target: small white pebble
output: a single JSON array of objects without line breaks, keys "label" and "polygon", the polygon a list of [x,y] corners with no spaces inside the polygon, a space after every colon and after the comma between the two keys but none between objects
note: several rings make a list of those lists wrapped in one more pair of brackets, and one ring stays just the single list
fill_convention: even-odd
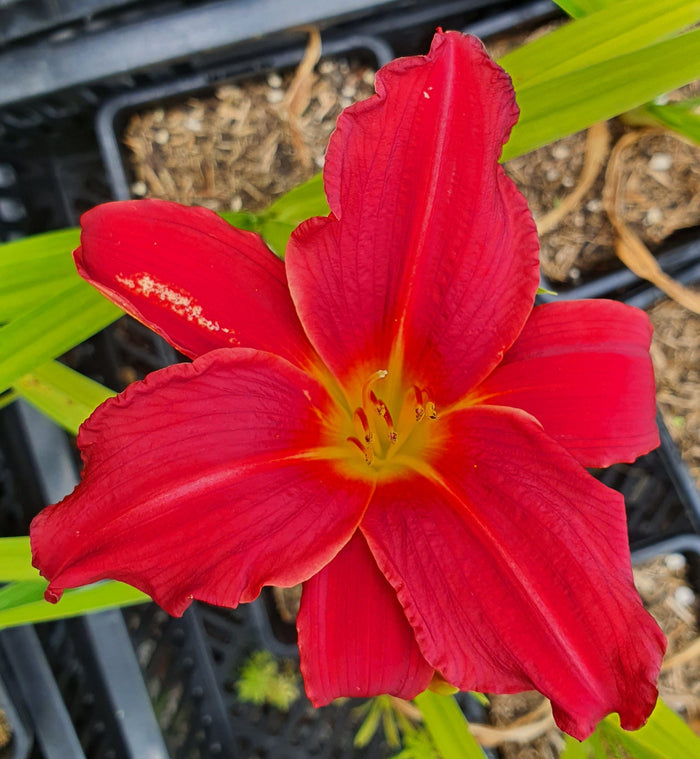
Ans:
[{"label": "small white pebble", "polygon": [[672,167],[673,163],[671,155],[667,153],[660,152],[652,155],[648,164],[650,170],[655,171],[667,171]]},{"label": "small white pebble", "polygon": [[341,96],[346,97],[353,98],[356,93],[356,88],[351,85],[345,85],[341,91]]},{"label": "small white pebble", "polygon": [[367,69],[362,76],[362,81],[368,85],[373,86],[375,82],[375,73],[372,69]]},{"label": "small white pebble", "polygon": [[186,118],[183,124],[184,128],[189,131],[197,132],[201,131],[202,127],[201,121],[197,119],[193,118]]},{"label": "small white pebble", "polygon": [[598,198],[593,198],[586,203],[586,208],[589,212],[593,213],[597,213],[603,210],[603,206],[602,201]]},{"label": "small white pebble", "polygon": [[268,102],[272,104],[280,103],[284,98],[284,92],[280,89],[274,89],[267,93],[266,97]]},{"label": "small white pebble", "polygon": [[660,224],[663,220],[664,216],[663,212],[660,208],[656,206],[651,206],[648,210],[645,215],[645,223],[649,226]]},{"label": "small white pebble", "polygon": [[574,187],[575,183],[575,181],[573,177],[569,175],[567,175],[562,179],[561,184],[565,187],[570,188]]},{"label": "small white pebble", "polygon": [[687,607],[692,605],[695,600],[695,595],[692,589],[684,585],[677,588],[674,593],[674,600],[681,606]]},{"label": "small white pebble", "polygon": [[334,68],[334,63],[329,60],[323,60],[318,64],[318,69],[321,74],[329,74],[333,72]]},{"label": "small white pebble", "polygon": [[136,181],[131,186],[131,191],[132,195],[141,197],[145,195],[147,191],[147,187],[145,182],[141,181]]},{"label": "small white pebble", "polygon": [[581,271],[580,269],[576,267],[572,267],[569,271],[569,278],[574,281],[575,281],[581,278]]},{"label": "small white pebble", "polygon": [[267,75],[267,82],[269,86],[276,89],[281,87],[283,79],[277,72],[273,72]]},{"label": "small white pebble", "polygon": [[164,145],[168,143],[170,138],[170,134],[167,129],[162,128],[156,131],[153,138],[156,143],[160,145]]},{"label": "small white pebble", "polygon": [[554,158],[558,160],[563,160],[567,159],[570,155],[570,150],[568,146],[564,144],[556,144],[551,148],[551,153]]},{"label": "small white pebble", "polygon": [[234,212],[239,212],[242,208],[243,204],[241,196],[234,195],[231,199],[229,206],[230,210]]},{"label": "small white pebble", "polygon": [[674,572],[677,572],[685,568],[686,564],[686,559],[684,555],[680,553],[672,553],[665,556],[664,563],[667,569]]},{"label": "small white pebble", "polygon": [[545,176],[548,181],[553,182],[559,180],[560,176],[560,171],[556,168],[550,168],[545,172]]},{"label": "small white pebble", "polygon": [[0,187],[5,188],[9,187],[16,182],[16,173],[14,169],[11,165],[7,164],[0,164]]}]

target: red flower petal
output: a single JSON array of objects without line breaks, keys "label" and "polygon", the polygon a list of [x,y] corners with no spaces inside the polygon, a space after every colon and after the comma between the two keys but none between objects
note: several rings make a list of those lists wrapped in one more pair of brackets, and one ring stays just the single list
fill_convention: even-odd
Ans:
[{"label": "red flower petal", "polygon": [[521,408],[537,418],[547,433],[559,441],[585,466],[600,467],[623,461],[630,462],[659,445],[658,431],[655,420],[654,377],[649,352],[652,330],[649,320],[644,312],[616,302],[602,300],[554,303],[535,308],[521,335],[506,355],[503,362],[472,395],[482,402]]},{"label": "red flower petal", "polygon": [[307,693],[314,706],[323,706],[339,696],[362,697],[389,694],[410,700],[425,689],[432,679],[433,671],[420,653],[413,633],[393,590],[379,570],[362,534],[358,532],[336,557],[317,574],[304,583],[301,605],[297,621],[302,672]]},{"label": "red flower petal", "polygon": [[283,263],[270,251],[256,234],[235,229],[214,213],[204,208],[190,208],[161,200],[141,200],[102,204],[82,216],[81,246],[74,254],[81,275],[122,308],[153,329],[186,355],[194,357],[216,348],[238,346],[256,348],[276,353],[299,365],[305,365],[314,353],[302,329],[289,295]]},{"label": "red flower petal", "polygon": [[82,484],[62,502],[41,512],[32,523],[32,546],[36,565],[50,582],[46,598],[57,600],[62,590],[105,578],[121,580],[144,590],[171,614],[180,615],[193,598],[231,607],[256,598],[263,584],[294,585],[318,571],[338,552],[355,531],[372,489],[371,484],[349,480],[337,473],[321,452],[322,418],[330,402],[317,382],[274,355],[244,349],[224,350],[209,353],[192,364],[182,364],[157,372],[101,406],[81,429],[79,441],[85,460]]},{"label": "red flower petal", "polygon": [[493,369],[520,331],[532,307],[538,280],[538,246],[534,224],[524,200],[496,162],[518,113],[508,76],[487,57],[479,40],[453,32],[436,34],[429,56],[399,59],[378,72],[376,96],[344,111],[329,145],[324,177],[333,216],[303,223],[291,238],[286,261],[291,294],[310,339],[336,375],[345,380],[349,366],[363,373],[389,367],[391,352],[410,369],[405,382],[429,386],[442,408],[458,398]]},{"label": "red flower petal", "polygon": [[552,700],[555,718],[561,729],[582,740],[605,714],[618,710],[625,729],[641,727],[656,702],[655,683],[665,645],[662,634],[642,605],[632,583],[623,498],[594,479],[526,414],[512,409],[476,407],[440,419],[450,426],[450,444],[432,468],[416,465],[422,474],[378,486],[361,527],[382,571],[397,591],[425,658],[450,682],[463,689],[504,692],[535,688]]}]

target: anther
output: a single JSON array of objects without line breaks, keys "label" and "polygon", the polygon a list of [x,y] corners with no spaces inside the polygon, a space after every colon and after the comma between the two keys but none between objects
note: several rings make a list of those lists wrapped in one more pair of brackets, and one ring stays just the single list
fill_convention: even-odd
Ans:
[{"label": "anther", "polygon": [[430,398],[427,392],[421,389],[417,386],[413,386],[413,390],[415,397],[415,414],[416,422],[420,422],[427,414],[428,418],[432,420],[437,420],[438,417],[435,403]]},{"label": "anther", "polygon": [[378,415],[383,417],[387,409],[386,405],[382,400],[378,399],[374,392],[370,389],[369,395],[369,399],[372,404],[376,409]]},{"label": "anther", "polygon": [[366,445],[371,445],[373,437],[371,429],[367,415],[364,409],[360,407],[355,410],[353,415],[353,419],[355,423],[355,427],[358,432],[364,439]]},{"label": "anther", "polygon": [[384,421],[387,427],[389,439],[393,445],[397,439],[397,434],[394,429],[393,420],[388,408],[382,400],[377,398],[373,391],[370,391],[369,396],[370,400],[374,406],[378,414]]},{"label": "anther", "polygon": [[420,388],[414,385],[413,390],[415,397],[415,420],[417,423],[421,421],[425,414],[425,408],[423,404],[423,393]]},{"label": "anther", "polygon": [[373,461],[374,457],[374,452],[372,447],[368,445],[363,445],[357,438],[353,437],[347,437],[346,441],[356,446],[363,456],[367,465],[371,465]]}]

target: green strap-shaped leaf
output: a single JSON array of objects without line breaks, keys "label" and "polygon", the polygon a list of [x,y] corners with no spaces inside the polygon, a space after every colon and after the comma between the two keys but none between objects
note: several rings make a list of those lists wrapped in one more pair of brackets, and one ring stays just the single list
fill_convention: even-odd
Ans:
[{"label": "green strap-shaped leaf", "polygon": [[28,284],[51,281],[75,273],[75,268],[71,253],[79,244],[80,232],[79,228],[69,228],[27,237],[0,245],[0,298],[6,293]]},{"label": "green strap-shaped leaf", "polygon": [[12,583],[0,589],[0,629],[81,615],[146,602],[150,600],[145,594],[125,584],[114,581],[105,581],[80,588],[66,590],[61,600],[56,604],[46,602],[42,597],[48,584],[43,580]]},{"label": "green strap-shaped leaf", "polygon": [[454,697],[439,695],[427,689],[413,700],[422,714],[424,723],[436,747],[443,759],[485,759],[485,755],[481,747],[470,731],[466,720]]},{"label": "green strap-shaped leaf", "polygon": [[79,242],[79,228],[70,228],[29,237],[6,243],[0,244],[0,324],[6,323],[24,311],[28,310],[66,287],[78,277],[71,253]]},{"label": "green strap-shaped leaf", "polygon": [[113,391],[56,361],[52,361],[34,369],[31,373],[20,378],[14,386],[17,393],[73,435],[77,435],[78,428],[96,408],[108,398],[117,395]]},{"label": "green strap-shaped leaf", "polygon": [[608,119],[696,79],[700,73],[700,29],[680,36],[551,80],[515,90],[522,114],[504,150],[504,160],[521,155],[600,121]]},{"label": "green strap-shaped leaf", "polygon": [[516,88],[548,80],[647,47],[688,27],[700,19],[700,0],[677,0],[671,3],[666,0],[621,0],[601,10],[577,21],[568,23],[553,32],[522,46],[500,59],[499,63],[511,74]]},{"label": "green strap-shaped leaf", "polygon": [[0,538],[0,583],[19,581],[40,581],[40,576],[37,570],[32,567],[29,537],[24,536],[20,537],[10,537]]},{"label": "green strap-shaped leaf", "polygon": [[574,18],[580,18],[605,8],[618,0],[555,0],[553,1],[569,15]]},{"label": "green strap-shaped leaf", "polygon": [[598,728],[606,740],[623,748],[636,759],[700,759],[700,739],[677,714],[659,699],[655,708],[646,725],[637,731],[626,731],[622,729],[617,715],[611,715],[604,720]]},{"label": "green strap-shaped leaf", "polygon": [[123,313],[91,286],[77,277],[73,284],[0,328],[0,392],[6,390],[21,377],[39,366],[69,350],[118,318]]},{"label": "green strap-shaped leaf", "polygon": [[8,323],[23,313],[33,309],[37,304],[49,299],[58,292],[68,289],[72,283],[76,281],[76,277],[74,273],[50,281],[27,283],[18,285],[11,289],[0,285],[0,325]]},{"label": "green strap-shaped leaf", "polygon": [[600,722],[595,731],[588,739],[580,743],[571,738],[566,737],[566,747],[561,755],[561,759],[608,759],[612,756],[626,755],[634,759],[700,759],[700,739],[679,716],[659,699],[653,712],[645,726],[636,731],[626,731],[621,728],[618,714],[610,715]]},{"label": "green strap-shaped leaf", "polygon": [[661,105],[651,103],[645,104],[635,111],[631,116],[632,121],[639,119],[648,123],[654,123],[672,130],[700,144],[700,114],[693,111],[694,105],[688,101],[681,102]]}]

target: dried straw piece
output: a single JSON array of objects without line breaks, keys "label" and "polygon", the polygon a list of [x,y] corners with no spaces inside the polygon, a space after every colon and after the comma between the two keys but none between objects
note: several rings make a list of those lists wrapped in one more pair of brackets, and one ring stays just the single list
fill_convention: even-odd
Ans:
[{"label": "dried straw piece", "polygon": [[622,207],[625,190],[625,183],[623,165],[625,154],[648,130],[631,132],[623,136],[612,150],[606,174],[603,201],[608,216],[618,236],[615,246],[615,251],[622,262],[638,276],[649,281],[678,303],[696,314],[700,314],[700,295],[685,287],[663,272],[655,258],[639,237],[625,222]]},{"label": "dried straw piece", "polygon": [[578,182],[573,191],[562,200],[560,204],[537,221],[537,227],[539,235],[544,235],[557,227],[562,220],[571,212],[579,208],[582,200],[593,186],[597,177],[605,162],[610,150],[610,132],[607,122],[600,122],[590,127],[587,134],[584,164]]},{"label": "dried straw piece", "polygon": [[279,105],[280,116],[287,121],[290,135],[294,149],[300,162],[305,168],[310,169],[313,165],[313,160],[311,152],[305,141],[301,118],[311,103],[314,70],[320,58],[321,52],[321,37],[317,28],[311,28],[309,38],[302,61],[298,65],[293,78],[283,99]]}]

